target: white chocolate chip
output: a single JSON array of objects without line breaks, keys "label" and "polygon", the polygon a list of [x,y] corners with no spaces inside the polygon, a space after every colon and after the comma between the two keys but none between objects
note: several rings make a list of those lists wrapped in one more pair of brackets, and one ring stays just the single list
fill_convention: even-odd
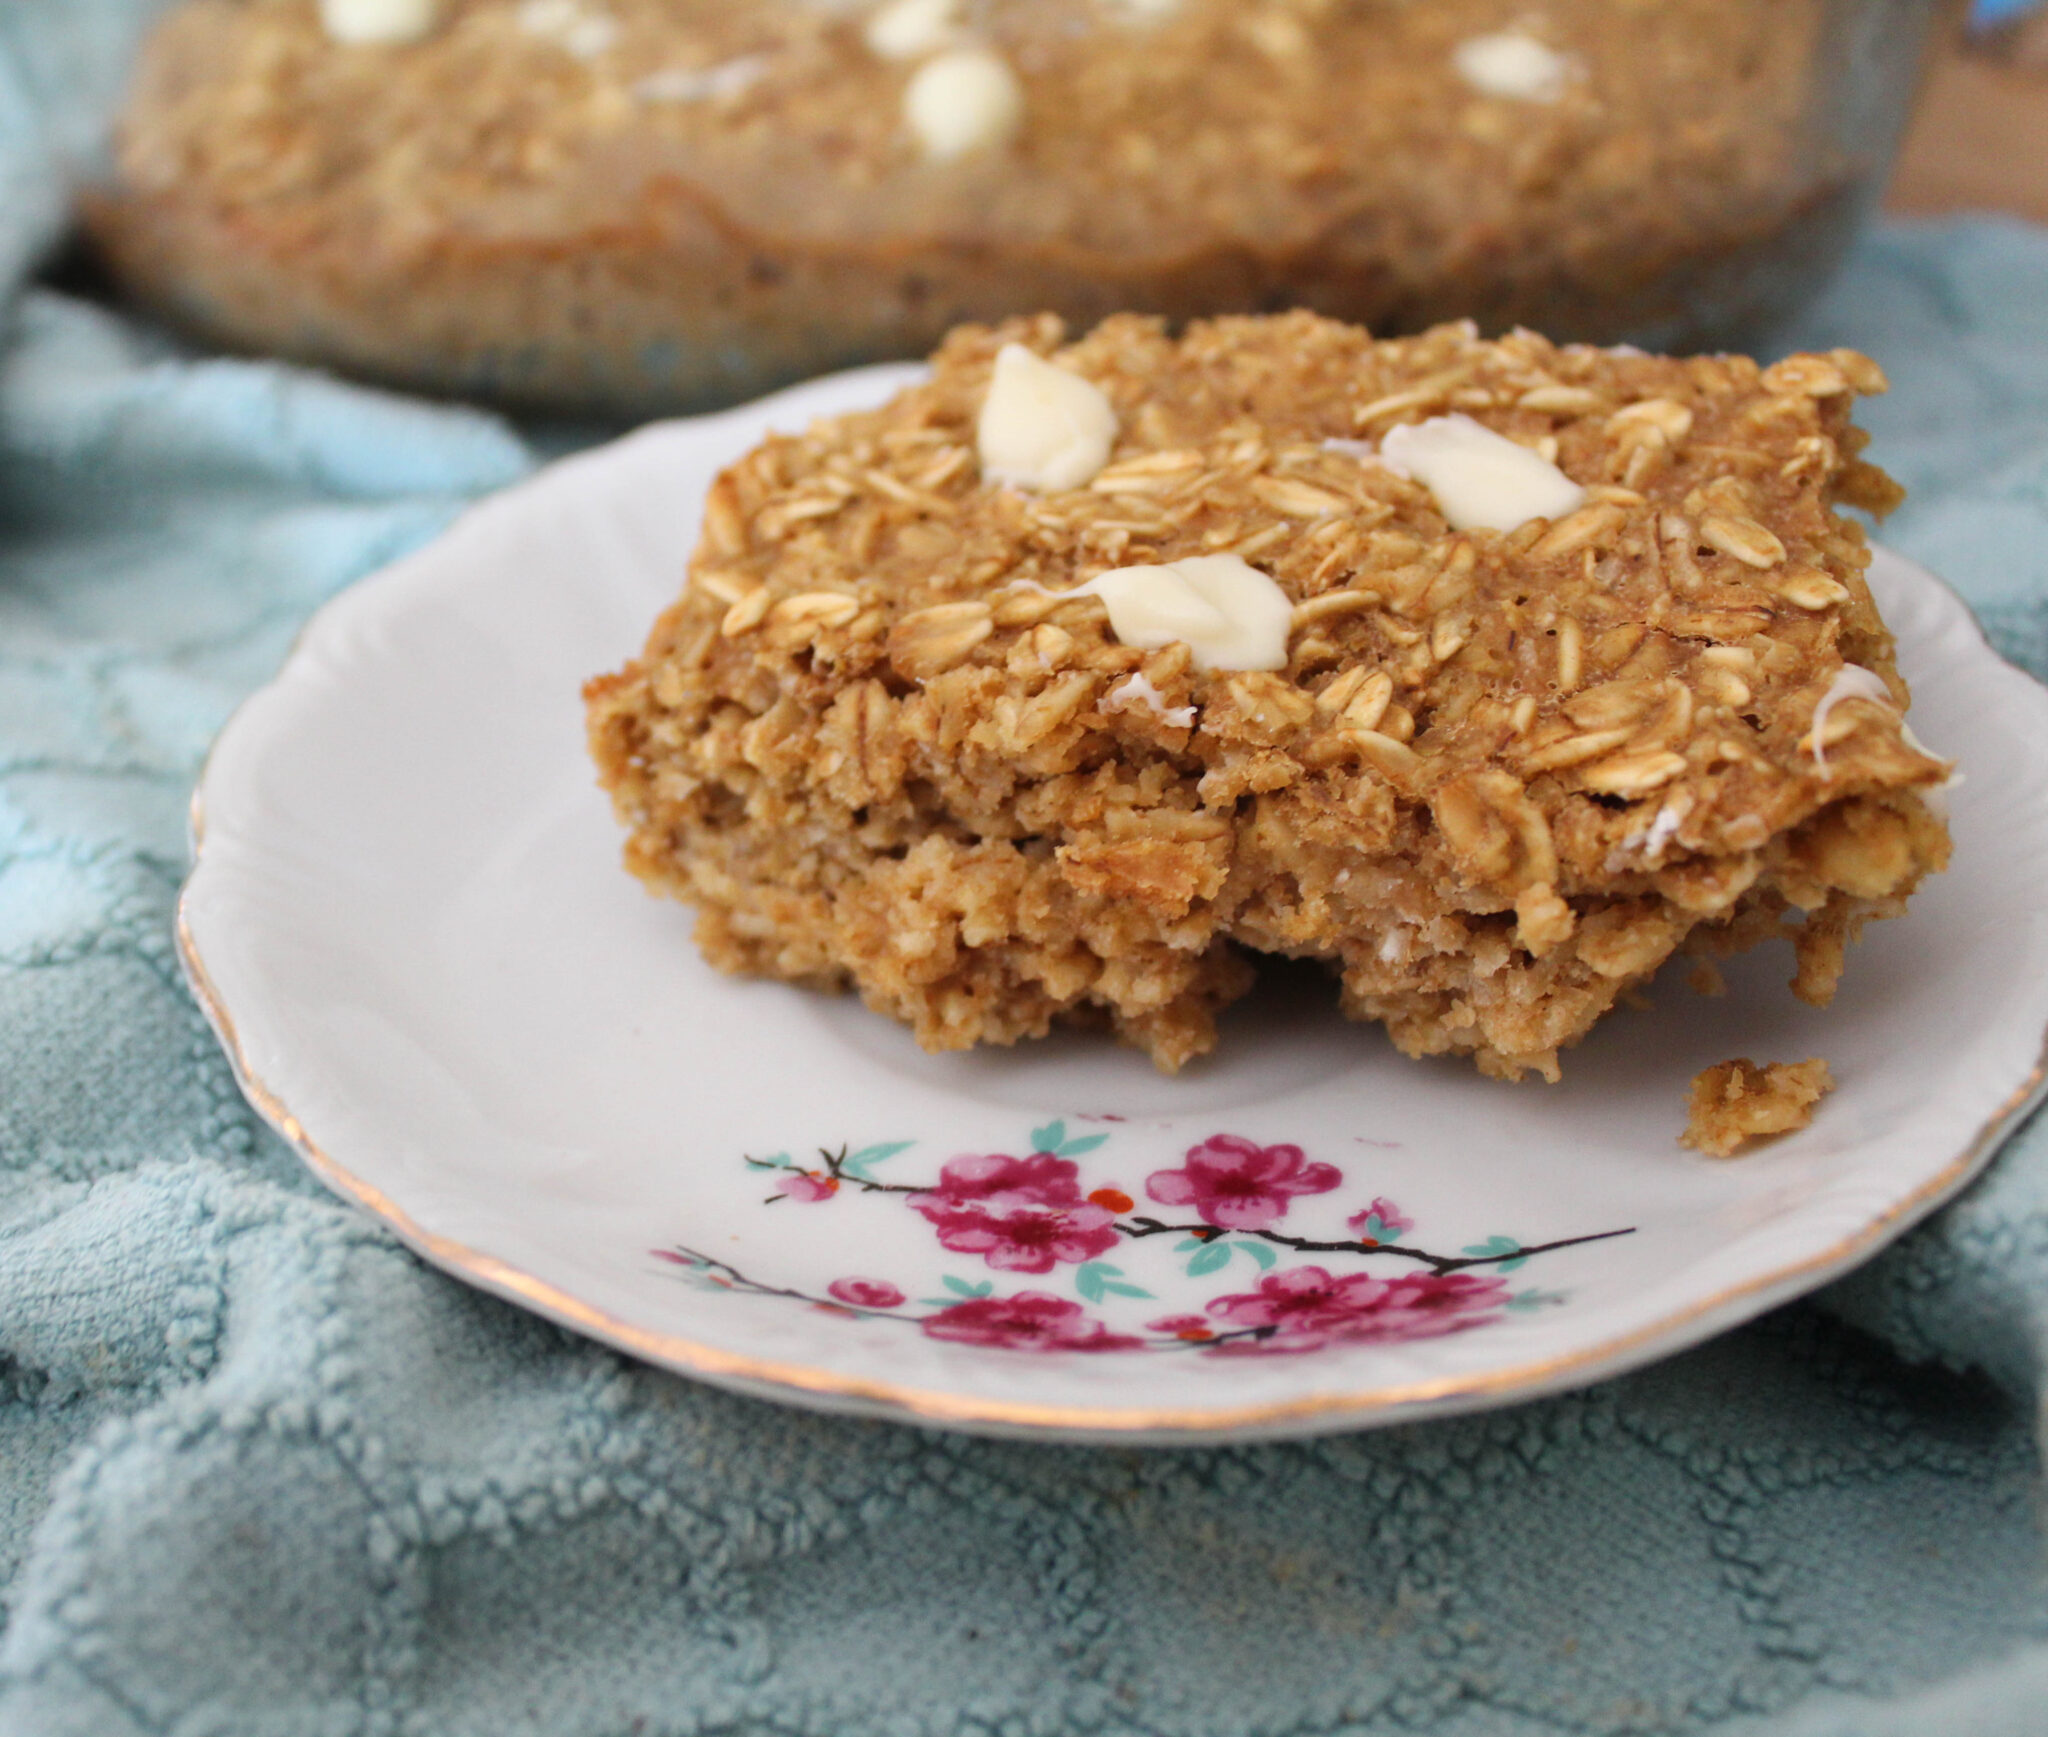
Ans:
[{"label": "white chocolate chip", "polygon": [[1575,69],[1573,61],[1531,37],[1514,31],[1475,36],[1459,44],[1451,56],[1456,69],[1469,85],[1486,95],[1543,103],[1554,102],[1562,94]]},{"label": "white chocolate chip", "polygon": [[1533,518],[1559,519],[1583,505],[1585,492],[1552,462],[1460,413],[1390,429],[1381,442],[1380,459],[1389,469],[1427,486],[1451,528],[1510,531]]},{"label": "white chocolate chip", "polygon": [[1690,811],[1692,804],[1690,798],[1682,792],[1680,798],[1669,801],[1659,808],[1646,831],[1634,840],[1651,867],[1661,866],[1666,851]]},{"label": "white chocolate chip", "polygon": [[320,0],[320,20],[326,33],[334,42],[352,45],[398,43],[418,40],[430,32],[436,22],[437,0]]},{"label": "white chocolate chip", "polygon": [[1142,671],[1137,671],[1108,692],[1101,708],[1107,712],[1142,706],[1170,726],[1187,727],[1194,723],[1196,714],[1194,706],[1168,707],[1159,691]]},{"label": "white chocolate chip", "polygon": [[890,0],[873,13],[865,27],[864,40],[871,51],[882,58],[900,60],[915,59],[953,45],[958,36],[960,0]]},{"label": "white chocolate chip", "polygon": [[999,350],[977,425],[977,444],[982,473],[987,481],[1045,490],[1082,488],[1105,466],[1118,431],[1116,411],[1099,387],[1079,375],[1052,364],[1021,344],[1009,343]]},{"label": "white chocolate chip", "polygon": [[984,49],[959,49],[940,54],[920,67],[910,80],[904,95],[904,117],[929,158],[944,161],[1002,144],[1016,133],[1024,119],[1024,93],[1019,79],[1003,59]]},{"label": "white chocolate chip", "polygon": [[1189,557],[1176,563],[1110,569],[1064,595],[1093,595],[1103,599],[1116,639],[1137,649],[1156,649],[1177,641],[1189,644],[1197,667],[1206,670],[1275,670],[1285,668],[1293,605],[1272,579],[1233,554]]}]

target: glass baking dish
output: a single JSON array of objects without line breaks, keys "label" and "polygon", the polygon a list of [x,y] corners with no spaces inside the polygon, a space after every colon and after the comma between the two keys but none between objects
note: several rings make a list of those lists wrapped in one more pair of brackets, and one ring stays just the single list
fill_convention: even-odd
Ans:
[{"label": "glass baking dish", "polygon": [[539,409],[638,415],[704,408],[839,366],[926,352],[953,323],[1054,309],[1078,327],[1125,308],[1184,319],[1304,305],[1390,334],[1451,318],[1650,348],[1746,347],[1822,283],[1875,203],[1948,0],[1394,0],[182,0],[145,47],[111,169],[84,201],[88,227],[125,290],[207,341],[334,366],[375,380]]}]

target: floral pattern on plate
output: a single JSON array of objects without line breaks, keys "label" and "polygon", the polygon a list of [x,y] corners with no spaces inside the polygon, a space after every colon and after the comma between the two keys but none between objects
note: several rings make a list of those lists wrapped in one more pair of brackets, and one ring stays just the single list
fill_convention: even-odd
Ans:
[{"label": "floral pattern on plate", "polygon": [[[1404,1240],[1417,1226],[1391,1199],[1377,1195],[1344,1219],[1344,1238],[1315,1238],[1280,1229],[1298,1201],[1343,1191],[1345,1172],[1289,1143],[1267,1145],[1220,1131],[1187,1148],[1179,1165],[1150,1171],[1141,1193],[1172,1217],[1139,1211],[1133,1194],[1113,1180],[1086,1189],[1078,1160],[1108,1143],[1109,1133],[1070,1134],[1063,1119],[1033,1129],[1027,1154],[967,1153],[944,1160],[935,1181],[892,1180],[875,1171],[916,1144],[908,1140],[820,1152],[818,1165],[802,1166],[783,1153],[744,1162],[776,1177],[766,1203],[823,1206],[844,1193],[900,1196],[948,1252],[976,1258],[994,1273],[1072,1283],[1075,1297],[1035,1286],[998,1294],[996,1279],[945,1274],[940,1294],[914,1302],[896,1282],[867,1274],[833,1278],[821,1294],[759,1282],[730,1263],[678,1244],[650,1252],[714,1288],[796,1300],[841,1317],[900,1321],[937,1340],[998,1349],[1076,1352],[1196,1349],[1213,1356],[1297,1354],[1339,1345],[1401,1343],[1478,1329],[1517,1311],[1563,1304],[1566,1294],[1511,1287],[1504,1276],[1544,1253],[1632,1234],[1629,1226],[1531,1244],[1499,1233],[1447,1255]],[[1177,1295],[1163,1300],[1104,1256],[1156,1237],[1175,1237]],[[1246,1288],[1239,1256],[1256,1271]]]}]

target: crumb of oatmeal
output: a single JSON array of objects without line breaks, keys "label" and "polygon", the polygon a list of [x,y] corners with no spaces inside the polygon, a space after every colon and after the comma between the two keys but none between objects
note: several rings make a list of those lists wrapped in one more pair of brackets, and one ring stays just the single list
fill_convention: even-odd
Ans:
[{"label": "crumb of oatmeal", "polygon": [[1708,998],[1724,997],[1729,991],[1725,977],[1716,965],[1707,959],[1696,962],[1687,979],[1688,985],[1696,994]]},{"label": "crumb of oatmeal", "polygon": [[1814,1057],[1799,1063],[1773,1063],[1761,1067],[1746,1058],[1737,1058],[1703,1070],[1691,1083],[1687,1126],[1679,1142],[1717,1159],[1732,1156],[1752,1142],[1809,1126],[1819,1100],[1835,1086],[1826,1061]]}]

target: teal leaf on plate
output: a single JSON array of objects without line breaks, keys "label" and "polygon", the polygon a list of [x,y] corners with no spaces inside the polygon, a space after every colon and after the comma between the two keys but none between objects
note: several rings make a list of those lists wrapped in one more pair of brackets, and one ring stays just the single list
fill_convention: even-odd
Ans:
[{"label": "teal leaf on plate", "polygon": [[1081,1155],[1093,1150],[1105,1143],[1109,1136],[1101,1133],[1083,1136],[1063,1142],[1057,1149],[1058,1155],[1071,1157]]},{"label": "teal leaf on plate", "polygon": [[1085,1299],[1098,1303],[1108,1294],[1145,1298],[1153,1294],[1121,1281],[1121,1269],[1113,1264],[1099,1261],[1088,1261],[1077,1267],[1075,1276],[1077,1288]]},{"label": "teal leaf on plate", "polygon": [[1514,1257],[1497,1260],[1497,1270],[1503,1272],[1511,1271],[1526,1263],[1527,1256],[1516,1253],[1524,1246],[1515,1238],[1496,1234],[1483,1244],[1467,1245],[1462,1252],[1467,1255],[1487,1259],[1504,1256]]},{"label": "teal leaf on plate", "polygon": [[946,1275],[943,1280],[944,1287],[961,1297],[974,1298],[985,1297],[991,1294],[993,1287],[992,1282],[986,1281],[973,1284],[951,1275]]},{"label": "teal leaf on plate", "polygon": [[1232,1245],[1222,1240],[1197,1246],[1201,1249],[1189,1262],[1186,1270],[1188,1276],[1197,1278],[1216,1271],[1226,1265],[1231,1257]]},{"label": "teal leaf on plate", "polygon": [[1056,1120],[1032,1130],[1031,1134],[1032,1150],[1037,1153],[1058,1154],[1065,1137],[1065,1125],[1063,1120]]},{"label": "teal leaf on plate", "polygon": [[843,1161],[840,1168],[843,1174],[862,1180],[868,1179],[871,1167],[909,1148],[915,1141],[898,1141],[871,1145],[862,1149]]},{"label": "teal leaf on plate", "polygon": [[1277,1255],[1275,1251],[1262,1242],[1250,1241],[1241,1241],[1231,1246],[1242,1250],[1254,1259],[1263,1270],[1270,1270],[1277,1262]]}]

